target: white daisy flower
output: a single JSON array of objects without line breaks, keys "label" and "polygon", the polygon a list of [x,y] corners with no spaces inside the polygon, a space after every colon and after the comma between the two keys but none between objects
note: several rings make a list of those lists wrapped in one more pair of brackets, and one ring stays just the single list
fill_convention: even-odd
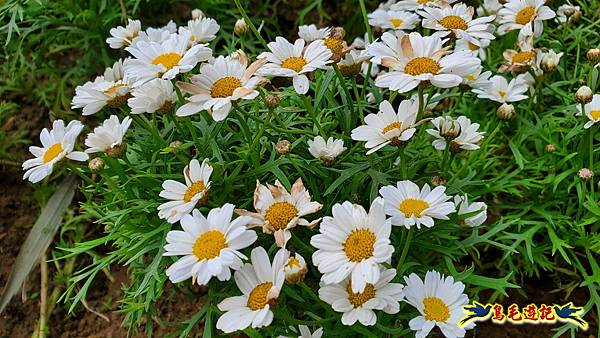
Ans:
[{"label": "white daisy flower", "polygon": [[106,39],[106,43],[109,44],[110,48],[117,49],[130,45],[140,32],[141,28],[141,21],[137,20],[128,19],[128,23],[125,27],[119,26],[110,29],[110,35],[112,36]]},{"label": "white daisy flower", "polygon": [[478,57],[483,61],[485,61],[487,56],[486,53],[486,49],[490,44],[491,40],[484,39],[478,40],[466,38],[456,40],[455,51],[467,51],[472,52],[473,56]]},{"label": "white daisy flower", "polygon": [[180,73],[184,73],[193,69],[198,62],[205,61],[209,59],[212,53],[211,49],[203,45],[196,45],[187,50],[190,39],[190,32],[182,34],[173,34],[166,40],[160,43],[151,41],[140,41],[126,48],[126,50],[136,58],[126,60],[124,64],[125,73],[133,80],[135,81],[134,86],[140,85],[154,78],[160,78],[169,80],[174,78]]},{"label": "white daisy flower", "polygon": [[[187,29],[191,34],[190,41],[194,44],[205,44],[215,39],[218,32],[220,28],[216,20],[206,17],[192,20],[188,21]],[[185,27],[180,27],[180,33],[187,28]]]},{"label": "white daisy flower", "polygon": [[122,60],[119,60],[111,67],[106,68],[103,75],[97,77],[93,82],[89,81],[83,85],[77,86],[75,90],[76,93],[72,100],[71,107],[75,109],[83,108],[82,115],[86,116],[94,114],[106,106],[110,108],[118,108],[125,104],[130,94],[131,88],[131,83],[124,75]]},{"label": "white daisy flower", "polygon": [[242,209],[235,209],[238,214],[253,217],[250,227],[262,227],[264,233],[274,234],[276,244],[280,247],[284,247],[286,243],[291,237],[291,229],[298,225],[307,226],[311,228],[319,223],[320,218],[310,222],[303,217],[316,212],[322,208],[322,204],[310,200],[310,194],[303,184],[301,178],[298,178],[291,188],[291,194],[277,179],[274,185],[263,185],[257,180],[253,204],[256,212],[252,212]]},{"label": "white daisy flower", "polygon": [[497,15],[499,10],[504,6],[498,1],[500,0],[484,0],[482,6],[478,7],[476,11],[478,16],[491,15]]},{"label": "white daisy flower", "polygon": [[[353,76],[358,74],[362,71],[365,75],[368,70],[368,61],[371,57],[367,53],[352,49],[346,53],[342,59],[337,64],[342,75],[347,76]],[[378,70],[375,71],[374,75],[376,75]],[[377,66],[373,66],[373,68],[377,69]],[[373,75],[373,70],[371,72]]]},{"label": "white daisy flower", "polygon": [[374,57],[373,61],[380,60],[382,65],[389,68],[389,72],[378,76],[375,82],[376,86],[403,93],[412,90],[422,82],[429,81],[436,87],[447,88],[458,86],[462,81],[462,77],[477,71],[481,64],[481,60],[475,57],[468,51],[454,52],[444,57],[449,47],[443,47],[444,42],[440,37],[432,36],[422,37],[417,31],[407,35],[401,36],[395,45],[396,49],[393,54],[379,54],[380,50],[375,48],[370,48],[370,52]]},{"label": "white daisy flower", "polygon": [[460,0],[399,0],[395,4],[391,5],[390,9],[395,10],[401,10],[414,11],[422,9],[429,7],[445,7]]},{"label": "white daisy flower", "polygon": [[84,151],[87,153],[106,152],[110,157],[119,157],[125,151],[126,145],[122,143],[124,136],[132,121],[131,117],[125,117],[121,123],[116,115],[112,115],[107,119],[100,126],[96,127],[92,133],[88,134],[85,141],[85,145],[89,148]]},{"label": "white daisy flower", "polygon": [[158,196],[171,200],[158,206],[158,215],[161,219],[165,219],[170,223],[175,223],[191,212],[198,203],[203,203],[208,196],[208,191],[210,187],[210,179],[213,169],[208,163],[208,159],[204,159],[201,165],[198,160],[194,159],[184,168],[183,173],[185,180],[185,184],[172,180],[166,180],[162,185],[163,189]]},{"label": "white daisy flower", "polygon": [[462,282],[455,282],[452,276],[445,277],[436,271],[427,271],[424,282],[414,273],[404,278],[406,285],[404,289],[405,301],[414,307],[420,312],[419,316],[412,319],[409,323],[409,327],[416,332],[415,338],[425,338],[435,326],[439,327],[443,335],[448,338],[457,338],[465,336],[465,329],[470,329],[475,326],[471,323],[461,327],[457,323],[466,315],[462,307],[470,302],[467,295],[463,293],[465,287]]},{"label": "white daisy flower", "polygon": [[580,11],[580,7],[578,6],[572,5],[570,1],[567,1],[567,3],[562,5],[558,7],[558,9],[556,13],[557,14],[557,18],[556,18],[558,22],[563,23],[567,22],[568,18],[569,17],[575,13]]},{"label": "white daisy flower", "polygon": [[169,231],[166,237],[167,243],[164,247],[165,251],[162,256],[183,256],[167,269],[166,273],[173,284],[192,278],[192,284],[205,285],[215,276],[221,281],[229,280],[231,276],[231,269],[236,270],[240,269],[247,257],[239,251],[256,242],[257,236],[255,232],[246,228],[249,218],[245,217],[239,217],[232,221],[234,205],[226,204],[219,208],[211,209],[206,218],[196,209],[190,214],[185,215],[180,221],[183,231],[176,230]]},{"label": "white daisy flower", "polygon": [[237,54],[237,58],[220,56],[212,62],[203,64],[200,69],[200,73],[191,77],[191,84],[181,82],[177,84],[183,91],[194,94],[187,98],[188,102],[179,108],[176,113],[177,116],[187,116],[195,114],[206,109],[215,121],[222,121],[227,117],[232,107],[232,102],[243,99],[250,100],[258,96],[257,86],[266,81],[263,77],[255,76],[256,71],[266,63],[265,59],[258,60],[248,66],[249,61],[246,55],[242,52]]},{"label": "white daisy flower", "polygon": [[171,81],[160,79],[153,79],[135,88],[132,93],[132,97],[127,100],[128,104],[131,109],[132,114],[150,113],[151,114],[157,112],[162,114],[170,112],[174,108],[178,98]]},{"label": "white daisy flower", "polygon": [[298,36],[302,39],[306,41],[306,43],[310,43],[317,40],[323,40],[330,36],[331,32],[331,27],[322,28],[318,28],[316,25],[312,24],[310,25],[302,25],[298,27]]},{"label": "white daisy flower", "polygon": [[459,116],[455,121],[459,127],[457,136],[444,137],[443,126],[444,124],[443,119],[452,119],[450,118],[440,117],[436,118],[431,121],[435,128],[436,129],[428,129],[425,131],[436,138],[432,143],[435,149],[440,150],[445,150],[447,142],[450,142],[450,150],[453,152],[458,152],[461,150],[474,150],[479,149],[479,143],[483,138],[484,132],[478,132],[477,129],[481,126],[477,123],[471,123],[470,119],[464,116]]},{"label": "white daisy flower", "polygon": [[229,333],[249,327],[258,328],[270,325],[273,319],[271,308],[276,302],[284,282],[283,265],[289,254],[285,249],[278,250],[271,265],[267,252],[260,246],[251,251],[251,264],[247,263],[235,273],[234,277],[237,285],[243,295],[226,298],[218,304],[218,308],[225,313],[219,317],[216,327],[224,332]]},{"label": "white daisy flower", "polygon": [[340,155],[345,149],[343,140],[339,139],[334,139],[333,137],[329,137],[327,141],[321,136],[317,136],[312,140],[307,141],[309,153],[316,158],[321,160],[325,164],[330,165],[334,162],[336,157]]},{"label": "white daisy flower", "polygon": [[160,28],[150,27],[145,30],[140,32],[138,36],[133,40],[132,45],[135,45],[140,42],[152,42],[161,43],[169,39],[172,35],[176,35],[177,31],[177,25],[171,20],[168,24]]},{"label": "white daisy flower", "polygon": [[484,87],[474,88],[473,92],[477,94],[479,98],[487,99],[501,103],[514,102],[520,101],[529,98],[525,95],[522,95],[528,91],[528,85],[524,77],[518,76],[510,81],[510,84],[502,75],[496,75],[489,78],[491,85]]},{"label": "white daisy flower", "polygon": [[378,9],[368,15],[368,19],[369,25],[381,28],[385,30],[389,29],[396,30],[410,30],[414,29],[419,21],[419,17],[415,14],[410,12],[402,11],[398,11],[384,10]]},{"label": "white daisy flower", "polygon": [[491,71],[482,72],[483,68],[484,67],[480,67],[476,73],[470,74],[463,78],[463,85],[466,85],[472,88],[480,89],[484,89],[489,88],[492,84],[490,78],[492,75]]},{"label": "white daisy flower", "polygon": [[297,39],[293,45],[283,37],[276,37],[276,41],[268,44],[270,52],[264,52],[259,55],[259,58],[266,58],[269,62],[261,68],[258,73],[264,76],[292,77],[294,89],[299,94],[306,94],[309,88],[309,82],[308,78],[305,74],[313,71],[317,69],[325,69],[327,64],[329,64],[332,53],[325,45],[322,39],[311,42],[305,49],[305,41],[302,39]]},{"label": "white daisy flower", "polygon": [[[486,221],[487,217],[487,205],[483,202],[474,202],[469,204],[467,195],[466,194],[462,196],[458,195],[454,195],[454,203],[457,209],[457,215],[459,216],[467,214],[471,214],[471,215],[463,219],[462,222],[470,227],[474,227],[482,225]],[[479,211],[478,213],[473,214],[472,213]]]},{"label": "white daisy flower", "polygon": [[389,144],[396,146],[401,145],[412,137],[416,131],[415,124],[419,108],[419,104],[418,100],[403,100],[400,104],[396,113],[389,101],[385,100],[379,104],[379,112],[376,114],[370,114],[366,116],[364,120],[366,125],[360,126],[352,130],[351,139],[358,141],[366,141],[365,148],[368,149],[367,155],[371,154],[376,151]]},{"label": "white daisy flower", "polygon": [[432,7],[427,7],[417,13],[423,16],[422,26],[436,31],[433,36],[448,37],[460,39],[479,40],[483,39],[488,40],[496,39],[493,33],[495,27],[492,23],[496,16],[484,16],[473,19],[475,9],[462,3],[458,3],[451,7],[449,6],[440,8]]},{"label": "white daisy flower", "polygon": [[321,281],[325,284],[332,284],[341,283],[346,277],[351,277],[351,290],[356,293],[364,291],[369,283],[374,285],[380,278],[379,264],[390,261],[394,248],[390,243],[391,223],[386,219],[382,198],[376,198],[371,205],[369,213],[360,205],[351,203],[347,201],[342,204],[335,204],[332,208],[332,216],[324,217],[319,230],[320,234],[314,235],[309,242],[318,250],[312,256],[313,263],[322,274]]},{"label": "white daisy flower", "polygon": [[437,186],[432,191],[430,187],[427,183],[420,189],[416,184],[408,180],[398,181],[396,186],[390,185],[380,188],[379,193],[383,197],[385,208],[385,213],[391,217],[391,225],[403,226],[408,229],[414,225],[420,230],[422,224],[430,228],[434,226],[434,219],[449,220],[447,215],[455,211],[454,203],[448,201],[451,197],[444,193],[446,189],[444,186]]},{"label": "white daisy flower", "polygon": [[319,298],[330,304],[335,311],[343,313],[341,320],[342,324],[350,326],[359,321],[362,325],[369,326],[375,325],[377,318],[374,310],[381,310],[386,313],[391,314],[395,314],[399,312],[399,302],[404,299],[403,285],[399,283],[389,283],[396,275],[396,270],[382,268],[380,274],[379,280],[375,283],[368,283],[362,292],[354,292],[349,278],[339,284],[325,285],[321,285],[319,292]]},{"label": "white daisy flower", "polygon": [[545,0],[508,0],[498,12],[500,25],[498,28],[499,35],[514,30],[519,30],[519,39],[522,40],[527,37],[532,36],[539,37],[543,31],[543,21],[554,18],[556,14],[551,8],[545,5]]},{"label": "white daisy flower", "polygon": [[307,265],[305,260],[300,254],[296,252],[288,258],[284,265],[284,269],[285,277],[286,282],[292,284],[296,284],[304,279],[304,277],[308,271]]},{"label": "white daisy flower", "polygon": [[44,127],[40,135],[40,140],[43,147],[30,146],[29,150],[35,157],[26,161],[22,164],[22,168],[26,171],[22,179],[27,179],[32,183],[37,183],[52,173],[54,165],[66,157],[72,160],[79,161],[84,161],[88,159],[88,155],[83,152],[73,150],[78,137],[84,126],[78,121],[71,121],[65,128],[63,120],[54,120],[51,131]]},{"label": "white daisy flower", "polygon": [[[584,108],[585,114],[589,120],[584,126],[585,130],[589,128],[596,123],[600,121],[600,94],[594,94],[591,102],[585,104]],[[584,115],[582,110],[581,105],[577,105],[578,113],[577,115]]]},{"label": "white daisy flower", "polygon": [[311,333],[309,327],[305,325],[299,325],[297,331],[294,327],[290,327],[290,328],[294,333],[299,334],[299,335],[291,337],[285,336],[278,336],[278,338],[295,338],[293,337],[302,338],[321,338],[323,334],[323,328],[320,327],[316,329],[313,333]]}]

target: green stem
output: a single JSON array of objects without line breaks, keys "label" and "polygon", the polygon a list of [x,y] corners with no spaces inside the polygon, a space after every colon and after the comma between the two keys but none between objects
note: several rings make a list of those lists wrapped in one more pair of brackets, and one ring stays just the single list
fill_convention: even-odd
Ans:
[{"label": "green stem", "polygon": [[365,26],[366,31],[368,35],[369,41],[368,40],[369,43],[373,41],[373,34],[371,30],[371,28],[368,22],[367,10],[366,9],[364,0],[359,0],[359,2],[363,19]]},{"label": "green stem", "polygon": [[418,88],[418,93],[419,107],[417,116],[417,120],[421,119],[424,111],[425,106],[424,99],[423,86],[419,85]]},{"label": "green stem", "polygon": [[400,270],[406,259],[408,251],[414,232],[414,226],[408,230],[408,232],[400,258],[396,269],[396,270],[398,274]]},{"label": "green stem", "polygon": [[269,49],[267,44],[260,34],[257,29],[252,22],[238,0],[234,0],[234,2],[240,13],[249,27],[265,49]]}]

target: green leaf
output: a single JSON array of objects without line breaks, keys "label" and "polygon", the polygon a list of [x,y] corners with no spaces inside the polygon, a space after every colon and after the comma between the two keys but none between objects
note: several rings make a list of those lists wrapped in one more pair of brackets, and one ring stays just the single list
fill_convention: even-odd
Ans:
[{"label": "green leaf", "polygon": [[41,214],[34,225],[20,250],[12,269],[0,300],[0,313],[2,312],[14,294],[16,294],[32,268],[36,265],[40,257],[45,253],[62,221],[63,216],[67,208],[71,204],[74,194],[74,190],[76,186],[76,180],[74,176],[70,175],[60,184],[57,190],[51,197],[42,210]]}]

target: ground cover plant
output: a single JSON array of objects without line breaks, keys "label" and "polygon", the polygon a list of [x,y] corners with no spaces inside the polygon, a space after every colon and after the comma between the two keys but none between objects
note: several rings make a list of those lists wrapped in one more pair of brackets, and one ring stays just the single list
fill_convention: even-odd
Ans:
[{"label": "ground cover plant", "polygon": [[[39,188],[78,178],[78,216],[99,230],[89,237],[73,229],[74,236],[57,244],[53,256],[57,262],[75,259],[85,262],[66,274],[66,287],[60,298],[70,312],[84,305],[96,279],[110,269],[124,265],[128,271],[119,305],[130,334],[154,335],[155,323],[164,323],[157,302],[183,294],[185,302],[199,302],[197,309],[176,322],[172,335],[276,337],[280,336],[459,337],[485,331],[473,322],[461,323],[471,302],[511,304],[507,293],[526,286],[528,278],[548,279],[565,297],[556,303],[567,303],[571,294],[584,294],[575,301],[586,324],[554,323],[550,336],[597,336],[600,307],[600,243],[595,168],[600,101],[598,78],[600,13],[597,3],[525,0],[471,2],[402,0],[381,3],[356,1],[339,5],[349,15],[335,24],[323,24],[333,16],[325,2],[308,2],[284,28],[275,17],[259,14],[277,7],[274,3],[251,4],[238,1],[195,5],[199,8],[166,16],[159,7],[144,15],[141,2],[99,3],[73,18],[86,23],[98,11],[106,19],[86,28],[95,34],[73,29],[71,38],[84,37],[84,44],[102,44],[99,54],[82,51],[72,71],[56,76],[64,81],[35,92],[39,101],[60,112],[29,149],[32,155],[22,163],[23,177]],[[18,47],[40,32],[19,17],[46,12],[49,19],[80,7],[9,2],[2,7],[7,38],[5,54],[15,56],[3,66],[19,69],[5,88],[30,80],[23,74],[39,66]],[[70,94],[64,91],[72,73],[82,79]],[[104,62],[106,69],[92,76],[96,63]],[[13,113],[14,105],[2,103],[2,111]]]}]

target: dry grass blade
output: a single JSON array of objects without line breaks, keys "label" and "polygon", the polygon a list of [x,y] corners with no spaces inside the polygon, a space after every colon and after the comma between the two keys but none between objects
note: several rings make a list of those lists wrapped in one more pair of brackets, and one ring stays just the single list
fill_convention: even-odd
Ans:
[{"label": "dry grass blade", "polygon": [[0,314],[9,302],[13,295],[15,295],[31,270],[49,246],[53,238],[56,231],[61,223],[63,215],[73,198],[76,184],[76,179],[72,174],[63,181],[44,207],[39,218],[38,218],[20,251],[13,266],[3,293],[0,299]]}]

